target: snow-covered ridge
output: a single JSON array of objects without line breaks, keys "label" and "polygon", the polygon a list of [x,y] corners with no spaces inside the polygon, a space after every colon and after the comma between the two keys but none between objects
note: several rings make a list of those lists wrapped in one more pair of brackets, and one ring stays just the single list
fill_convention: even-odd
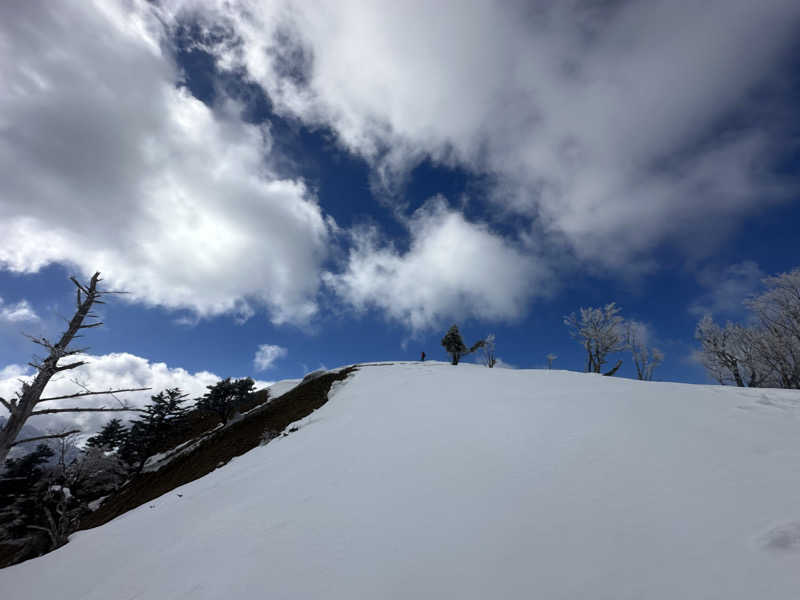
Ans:
[{"label": "snow-covered ridge", "polygon": [[[215,434],[225,426],[219,424],[206,432],[197,438],[190,439],[176,447],[172,448],[167,451],[153,455],[147,461],[142,472],[149,472],[156,471],[168,464],[177,457],[190,452]],[[266,387],[269,391],[269,399],[264,403],[258,404],[253,408],[241,415],[237,415],[236,419],[242,418],[252,411],[260,410],[268,404],[294,388],[300,383],[300,379],[286,379],[274,383]],[[236,421],[234,419],[229,425]]]},{"label": "snow-covered ridge", "polygon": [[49,555],[0,571],[0,587],[12,598],[106,599],[111,598],[410,598],[773,599],[796,599],[800,581],[800,392],[782,390],[744,389],[643,382],[558,371],[520,371],[438,363],[365,365],[331,391],[331,401],[298,423],[299,429],[96,529],[75,534],[70,544]]}]

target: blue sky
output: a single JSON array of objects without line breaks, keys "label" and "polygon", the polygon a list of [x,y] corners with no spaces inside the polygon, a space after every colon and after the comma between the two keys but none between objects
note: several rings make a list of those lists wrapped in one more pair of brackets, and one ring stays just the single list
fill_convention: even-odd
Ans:
[{"label": "blue sky", "polygon": [[[123,377],[135,362],[135,381],[175,381],[190,389],[203,389],[194,373],[276,380],[359,361],[446,358],[438,340],[457,321],[468,343],[493,331],[502,362],[519,368],[542,367],[551,351],[559,368],[581,370],[582,350],[569,336],[562,317],[580,307],[617,302],[626,317],[647,323],[651,343],[667,355],[656,379],[706,383],[706,375],[691,359],[694,326],[705,311],[722,320],[744,318],[741,301],[759,289],[761,277],[798,267],[799,64],[800,7],[793,1],[599,2],[394,3],[212,2],[35,2],[1,7],[0,132],[0,366],[7,379],[21,374],[34,349],[19,332],[55,334],[73,305],[72,273],[82,278],[99,269],[111,288],[128,290],[101,309],[106,326],[92,331],[86,341],[92,355],[130,354],[103,375]],[[630,358],[622,354],[621,376],[634,376]],[[159,362],[166,378],[146,379]]]}]

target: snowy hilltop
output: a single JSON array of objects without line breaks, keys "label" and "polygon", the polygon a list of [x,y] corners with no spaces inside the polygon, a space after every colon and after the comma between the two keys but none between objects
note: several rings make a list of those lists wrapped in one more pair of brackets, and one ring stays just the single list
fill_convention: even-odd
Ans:
[{"label": "snowy hilltop", "polygon": [[171,491],[99,527],[74,534],[69,544],[50,554],[0,571],[0,588],[8,599],[110,600],[115,599],[391,598],[694,599],[795,599],[800,586],[800,391],[644,382],[561,371],[489,369],[475,365],[429,362],[363,365],[330,389],[329,401],[279,435],[207,475]]}]

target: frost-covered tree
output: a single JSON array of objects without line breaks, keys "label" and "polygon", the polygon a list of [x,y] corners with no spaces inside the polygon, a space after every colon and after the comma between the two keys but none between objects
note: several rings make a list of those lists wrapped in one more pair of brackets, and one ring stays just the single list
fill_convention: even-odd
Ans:
[{"label": "frost-covered tree", "polygon": [[636,321],[628,321],[625,328],[626,332],[626,345],[631,354],[637,373],[638,379],[649,381],[653,379],[654,370],[663,362],[664,356],[662,352],[657,348],[650,348],[648,342],[649,335],[647,327],[643,323]]},{"label": "frost-covered tree", "polygon": [[487,335],[482,344],[479,346],[481,351],[481,363],[492,369],[497,364],[496,352],[495,334],[492,333]]},{"label": "frost-covered tree", "polygon": [[749,336],[746,350],[747,356],[757,368],[760,376],[759,381],[751,387],[775,387],[789,389],[800,389],[800,343],[784,330],[773,326],[748,328]]},{"label": "frost-covered tree", "polygon": [[78,528],[81,517],[89,511],[89,503],[105,496],[117,489],[127,472],[117,455],[97,447],[89,447],[72,458],[74,451],[74,434],[59,438],[56,451],[46,444],[40,444],[32,453],[6,461],[6,469],[0,478],[0,541],[6,546],[3,560],[7,565],[34,557],[65,544],[71,534]]},{"label": "frost-covered tree", "polygon": [[[580,308],[579,314],[573,313],[564,317],[564,322],[569,329],[571,336],[582,344],[587,353],[586,372],[600,373],[606,361],[609,354],[622,351],[625,347],[624,319],[619,315],[620,310],[613,301],[602,308]],[[606,375],[613,375],[622,363],[621,359]]]},{"label": "frost-covered tree", "polygon": [[745,303],[752,313],[752,324],[747,326],[727,323],[724,328],[716,324],[710,316],[705,316],[697,326],[696,337],[701,343],[700,357],[702,362],[712,376],[722,383],[734,383],[739,386],[760,387],[776,387],[800,389],[800,267],[792,271],[764,279],[766,290]]},{"label": "frost-covered tree", "polygon": [[747,306],[753,313],[759,325],[759,331],[751,340],[752,347],[759,360],[770,369],[773,384],[785,388],[800,389],[800,267],[789,272],[765,279],[766,291],[747,302]]},{"label": "frost-covered tree", "polygon": [[451,361],[452,365],[457,365],[461,357],[469,352],[469,350],[463,340],[456,324],[453,324],[442,339],[441,344],[445,349],[447,353],[451,355]]},{"label": "frost-covered tree", "polygon": [[722,384],[734,384],[740,387],[760,387],[768,378],[768,368],[762,361],[756,350],[760,334],[757,330],[729,322],[723,327],[717,324],[710,315],[705,315],[698,324],[695,333],[696,339],[701,343],[700,360],[710,375]]},{"label": "frost-covered tree", "polygon": [[[7,471],[0,483],[0,489],[5,488],[5,483],[12,484],[5,491],[13,491],[8,502],[9,494],[2,494],[2,537],[15,543],[20,549],[17,559],[22,560],[59,547],[67,543],[69,535],[77,529],[80,518],[87,510],[85,502],[75,493],[80,483],[80,472],[76,467],[78,460],[66,462],[66,451],[71,445],[65,440],[60,447],[60,454],[42,444],[32,453],[19,459],[6,460]],[[47,465],[46,461],[56,453],[57,459],[56,465]]]},{"label": "frost-covered tree", "polygon": [[197,400],[196,407],[200,410],[211,412],[216,414],[224,426],[239,410],[239,408],[248,399],[255,389],[255,384],[251,378],[244,378],[232,381],[230,377],[211,386],[207,386],[208,392],[201,398]]}]

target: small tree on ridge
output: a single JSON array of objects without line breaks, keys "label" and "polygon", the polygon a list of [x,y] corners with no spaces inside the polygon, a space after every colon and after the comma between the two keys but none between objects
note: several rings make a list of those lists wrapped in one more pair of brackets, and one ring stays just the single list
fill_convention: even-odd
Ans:
[{"label": "small tree on ridge", "polygon": [[[623,327],[623,318],[619,315],[620,309],[612,302],[601,308],[580,308],[579,315],[572,313],[564,318],[564,323],[568,326],[571,336],[581,342],[587,354],[586,372],[601,373],[602,367],[607,361],[607,356],[611,353],[622,351],[625,347],[625,341]],[[613,375],[622,363],[621,359],[606,375]]]}]

